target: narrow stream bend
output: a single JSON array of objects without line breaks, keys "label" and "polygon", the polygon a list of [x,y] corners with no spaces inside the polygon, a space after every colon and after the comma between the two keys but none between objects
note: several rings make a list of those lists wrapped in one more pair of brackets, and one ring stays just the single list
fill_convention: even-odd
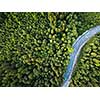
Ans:
[{"label": "narrow stream bend", "polygon": [[77,61],[78,56],[82,48],[87,42],[90,38],[91,38],[96,34],[100,32],[100,25],[98,26],[97,26],[88,30],[78,37],[72,46],[74,50],[70,55],[70,61],[68,66],[67,67],[66,71],[64,75],[64,82],[62,87],[68,87],[70,83],[71,75],[72,77],[73,70]]}]

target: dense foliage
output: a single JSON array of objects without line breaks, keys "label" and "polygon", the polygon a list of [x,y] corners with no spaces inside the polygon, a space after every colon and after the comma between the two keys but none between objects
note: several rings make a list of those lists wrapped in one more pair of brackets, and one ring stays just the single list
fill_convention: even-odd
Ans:
[{"label": "dense foliage", "polygon": [[[0,86],[60,86],[63,80],[63,74],[65,70],[67,65],[68,65],[69,55],[72,50],[72,49],[71,45],[77,35],[75,28],[74,20],[72,20],[73,14],[63,13],[2,13],[4,14],[0,17],[5,16],[5,19],[2,18],[2,22],[3,22],[0,28]],[[68,23],[67,25],[65,24]]]},{"label": "dense foliage", "polygon": [[33,12],[35,13],[0,13],[0,86],[60,86],[63,82],[63,75],[69,62],[69,54],[73,51],[72,46],[72,45],[77,37],[89,28],[97,25],[100,24],[100,13],[57,13],[37,13]]},{"label": "dense foliage", "polygon": [[81,53],[80,57],[76,66],[76,69],[73,75],[70,86],[84,86],[88,87],[87,86],[91,87],[96,86],[100,86],[100,33],[98,34],[89,41],[83,49]]}]

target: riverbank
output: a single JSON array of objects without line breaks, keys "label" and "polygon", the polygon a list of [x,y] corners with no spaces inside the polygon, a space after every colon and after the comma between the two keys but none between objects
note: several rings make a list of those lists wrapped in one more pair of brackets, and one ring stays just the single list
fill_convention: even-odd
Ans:
[{"label": "riverbank", "polygon": [[69,86],[70,81],[73,71],[74,68],[76,64],[78,56],[79,56],[80,51],[82,48],[88,41],[90,39],[96,34],[99,32],[100,32],[100,26],[95,26],[97,27],[92,28],[89,30],[85,32],[80,36],[79,36],[73,45],[74,50],[72,54],[70,56],[70,62],[64,75],[65,80],[63,86]]}]

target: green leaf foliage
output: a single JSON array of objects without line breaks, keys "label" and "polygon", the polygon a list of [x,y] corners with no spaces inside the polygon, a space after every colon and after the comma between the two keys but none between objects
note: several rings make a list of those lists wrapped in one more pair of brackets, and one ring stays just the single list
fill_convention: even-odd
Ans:
[{"label": "green leaf foliage", "polygon": [[100,33],[99,33],[91,39],[86,45],[83,49],[78,60],[78,62],[76,66],[77,67],[73,74],[70,86],[79,86],[84,87],[82,86],[87,87],[95,87],[100,86]]},{"label": "green leaf foliage", "polygon": [[[69,55],[73,50],[72,45],[79,35],[81,34],[88,29],[99,24],[100,24],[100,13],[76,13],[66,12],[68,13],[62,12],[53,12],[55,13],[49,12],[50,13],[44,12],[31,12],[23,13],[25,12],[17,13],[2,13],[4,12],[0,13],[0,86],[48,86],[46,87],[53,86],[61,86],[63,82],[63,75],[69,62]],[[94,58],[93,62],[95,62],[95,66],[97,66],[97,68],[100,68],[100,65],[97,59]],[[91,57],[98,56],[97,52],[92,52],[94,53],[91,53]],[[96,45],[92,47],[96,49],[98,44],[98,42],[96,42],[97,45]],[[91,52],[91,48],[87,48],[88,52]],[[81,73],[85,73],[83,69]],[[79,76],[80,78],[80,73],[77,73]],[[90,80],[87,78],[85,78],[85,80]],[[96,79],[95,77],[93,81],[97,80]],[[86,65],[88,69],[88,67],[90,66]],[[80,84],[82,84],[81,82],[80,80]],[[96,73],[96,71],[93,72]]]}]

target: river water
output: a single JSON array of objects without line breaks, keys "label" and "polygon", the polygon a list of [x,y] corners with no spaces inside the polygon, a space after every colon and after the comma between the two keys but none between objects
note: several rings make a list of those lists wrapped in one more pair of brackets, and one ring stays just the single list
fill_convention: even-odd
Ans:
[{"label": "river water", "polygon": [[62,87],[68,87],[69,86],[73,71],[74,68],[77,61],[77,59],[83,46],[88,42],[89,39],[90,41],[90,37],[91,38],[96,34],[100,32],[100,26],[96,26],[96,27],[90,29],[85,32],[77,38],[75,42],[74,42],[72,46],[74,50],[70,55],[70,61],[68,66],[67,67],[66,71],[64,75],[64,82]]}]

